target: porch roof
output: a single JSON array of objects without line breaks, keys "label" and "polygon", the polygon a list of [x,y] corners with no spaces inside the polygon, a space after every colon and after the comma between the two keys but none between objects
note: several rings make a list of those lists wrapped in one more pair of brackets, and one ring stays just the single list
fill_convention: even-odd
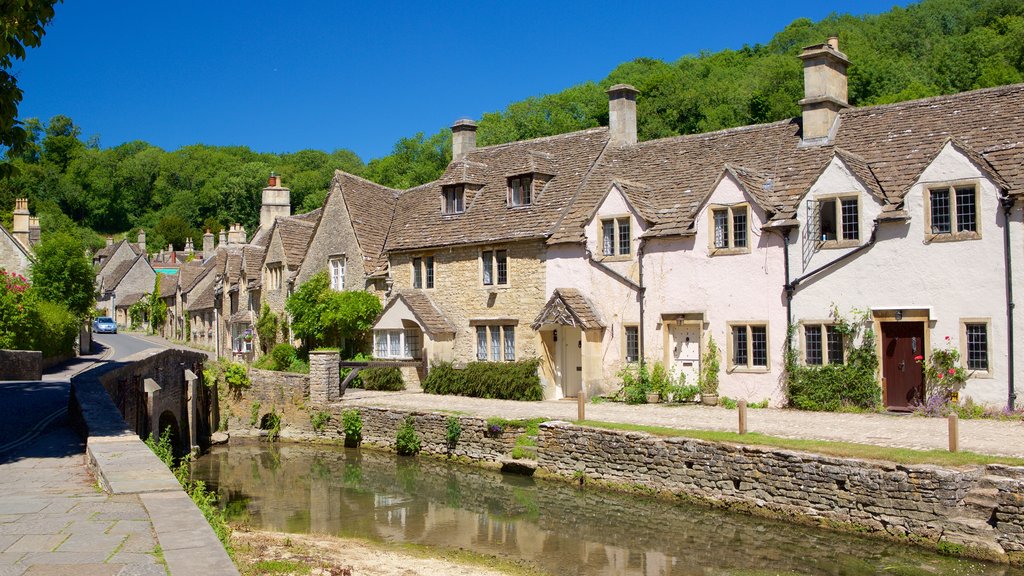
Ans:
[{"label": "porch roof", "polygon": [[[442,335],[452,335],[456,334],[456,328],[448,319],[440,308],[433,302],[429,296],[420,290],[402,290],[392,297],[374,323],[374,329],[378,328],[381,321],[397,312],[402,316],[411,315],[411,318],[405,318],[414,321],[422,328],[425,333],[431,336]],[[399,303],[405,310],[393,310]]]},{"label": "porch roof", "polygon": [[579,327],[585,330],[600,328],[604,327],[599,315],[589,301],[577,288],[559,288],[554,290],[550,298],[532,324],[533,330],[539,330],[542,326],[554,324]]}]

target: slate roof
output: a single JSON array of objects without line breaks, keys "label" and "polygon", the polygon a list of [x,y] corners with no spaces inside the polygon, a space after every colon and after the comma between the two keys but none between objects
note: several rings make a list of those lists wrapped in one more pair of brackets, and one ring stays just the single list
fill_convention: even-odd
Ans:
[{"label": "slate roof", "polygon": [[801,198],[835,155],[845,162],[870,193],[883,200],[885,217],[906,217],[901,200],[926,166],[950,141],[1011,194],[1021,194],[1024,184],[1024,85],[1014,85],[894,104],[842,110],[834,143],[822,146],[805,146],[801,143],[799,119],[650,141],[630,146],[610,147],[597,163],[573,206],[568,209],[561,225],[553,233],[548,243],[583,241],[582,225],[588,220],[613,183],[628,182],[643,193],[637,209],[652,225],[645,236],[692,234],[693,219],[724,169],[730,172],[767,211],[774,224],[791,221]]},{"label": "slate roof", "polygon": [[[401,193],[398,198],[394,221],[386,245],[386,250],[408,250],[420,248],[519,239],[545,237],[558,221],[607,145],[609,138],[608,128],[595,128],[572,133],[481,148],[470,151],[464,161],[453,162],[439,180]],[[507,177],[520,174],[519,170],[538,170],[538,174],[548,173],[551,177],[541,189],[535,189],[531,206],[507,207]],[[444,216],[441,211],[441,185],[458,183],[460,179],[467,184],[464,213]],[[473,184],[483,186],[473,191]]]},{"label": "slate roof", "polygon": [[398,301],[403,301],[427,333],[431,335],[448,334],[455,334],[456,328],[448,319],[440,308],[434,304],[430,297],[423,290],[408,289],[399,291],[391,298],[382,311],[377,320]]}]

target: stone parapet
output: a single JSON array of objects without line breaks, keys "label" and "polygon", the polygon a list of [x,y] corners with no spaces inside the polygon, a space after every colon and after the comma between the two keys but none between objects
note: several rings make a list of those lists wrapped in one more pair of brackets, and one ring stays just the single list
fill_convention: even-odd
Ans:
[{"label": "stone parapet", "polygon": [[250,387],[245,393],[246,397],[266,405],[280,405],[291,402],[297,404],[310,395],[310,376],[305,374],[255,369],[249,369]]},{"label": "stone parapet", "polygon": [[336,351],[312,351],[309,357],[310,370],[308,387],[310,402],[315,405],[322,405],[335,402],[341,397],[339,371],[340,353]]},{"label": "stone parapet", "polygon": [[41,351],[10,350],[0,349],[0,380],[40,380],[43,368],[43,359]]}]

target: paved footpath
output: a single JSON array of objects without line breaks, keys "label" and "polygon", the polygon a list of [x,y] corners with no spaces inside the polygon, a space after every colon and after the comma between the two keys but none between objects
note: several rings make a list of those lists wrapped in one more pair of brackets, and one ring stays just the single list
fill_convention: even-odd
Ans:
[{"label": "paved footpath", "polygon": [[[786,438],[825,440],[917,449],[948,449],[947,419],[916,417],[911,415],[823,413],[781,409],[748,409],[748,431]],[[373,392],[354,389],[346,392],[340,405],[364,405],[423,411],[452,412],[483,417],[501,417],[511,419],[539,417],[571,421],[577,419],[577,405],[575,400],[532,402],[483,399],[426,394],[416,391],[396,392]],[[629,406],[624,404],[607,402],[586,405],[586,419],[592,420],[686,429],[736,431],[738,424],[737,411],[718,407],[658,404]],[[1024,458],[1024,421],[962,420],[960,424],[960,450],[978,453]]]}]

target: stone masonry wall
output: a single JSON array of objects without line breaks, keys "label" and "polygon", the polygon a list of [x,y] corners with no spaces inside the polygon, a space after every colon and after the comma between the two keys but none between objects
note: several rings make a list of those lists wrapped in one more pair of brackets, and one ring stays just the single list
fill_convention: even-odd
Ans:
[{"label": "stone masonry wall", "polygon": [[43,359],[41,351],[29,351],[0,349],[0,380],[41,380],[42,364]]},{"label": "stone masonry wall", "polygon": [[[516,358],[521,359],[539,356],[536,334],[530,325],[545,304],[546,276],[543,241],[524,241],[489,246],[458,247],[430,252],[393,254],[391,258],[392,274],[395,289],[412,288],[413,275],[411,261],[413,257],[432,255],[435,259],[434,288],[426,291],[457,329],[453,352],[456,362],[476,361],[476,330],[468,324],[471,319],[516,319]],[[482,284],[481,250],[508,250],[508,286],[486,286]]]},{"label": "stone masonry wall", "polygon": [[596,480],[682,494],[717,505],[741,508],[765,515],[797,518],[804,521],[833,523],[888,536],[960,546],[970,555],[996,560],[1024,562],[1024,469],[993,466],[957,469],[835,458],[785,450],[717,443],[685,438],[663,438],[641,433],[593,429],[562,423],[541,424],[538,455],[540,468],[562,476],[582,475]]},{"label": "stone masonry wall", "polygon": [[268,406],[288,403],[301,402],[303,398],[309,396],[309,376],[302,374],[264,370],[252,368],[249,372],[250,382],[250,388],[245,392],[245,396],[252,401],[257,401]]}]

